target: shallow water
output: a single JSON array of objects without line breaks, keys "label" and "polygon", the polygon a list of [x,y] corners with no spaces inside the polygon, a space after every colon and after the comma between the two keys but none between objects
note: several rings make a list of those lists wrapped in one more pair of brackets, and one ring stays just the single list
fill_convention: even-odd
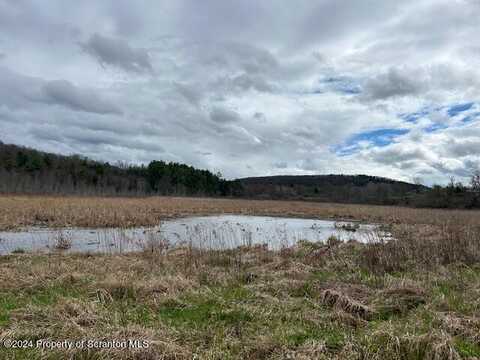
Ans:
[{"label": "shallow water", "polygon": [[[378,230],[378,226],[370,224],[356,224],[324,220],[232,215],[223,215],[219,216],[193,217],[165,221],[160,226],[147,228],[142,227],[126,229],[87,229],[75,228],[56,230],[45,228],[31,228],[18,232],[0,232],[0,256],[21,250],[31,252],[46,252],[59,251],[58,245],[64,243],[69,244],[69,248],[63,251],[78,252],[122,253],[142,250],[153,246],[158,247],[168,247],[185,244],[204,249],[226,249],[246,245],[265,244],[272,249],[278,249],[294,245],[298,240],[306,240],[316,242],[324,242],[332,235],[344,241],[355,240],[360,242],[377,241],[383,239],[389,239],[390,235]],[[346,226],[351,229],[355,226],[355,231],[350,231],[341,228]]]}]

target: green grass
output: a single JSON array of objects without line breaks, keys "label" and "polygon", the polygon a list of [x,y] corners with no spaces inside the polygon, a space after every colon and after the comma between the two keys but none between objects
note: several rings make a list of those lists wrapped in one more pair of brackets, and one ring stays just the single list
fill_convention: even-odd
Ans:
[{"label": "green grass", "polygon": [[84,294],[81,288],[73,285],[53,284],[53,285],[38,289],[31,292],[29,291],[25,292],[30,296],[30,302],[35,305],[51,305],[57,302],[59,298],[78,298]]},{"label": "green grass", "polygon": [[29,305],[34,305],[44,307],[48,307],[55,304],[60,298],[79,298],[86,295],[85,289],[79,286],[62,284],[58,283],[53,283],[46,286],[36,286],[22,291],[8,292],[4,292],[0,293],[0,326],[7,326],[10,322],[10,315],[11,311],[24,308]]},{"label": "green grass", "polygon": [[467,357],[480,357],[480,345],[472,342],[468,340],[459,338],[456,338],[454,343],[456,349],[461,356],[466,358]]},{"label": "green grass", "polygon": [[252,321],[252,317],[245,311],[238,307],[238,303],[250,299],[252,295],[248,290],[242,287],[229,287],[225,288],[217,288],[211,289],[211,295],[186,296],[183,300],[167,302],[161,305],[158,312],[159,317],[166,320],[171,324],[175,326],[188,326],[198,328],[204,328],[210,326],[227,326],[243,324]]},{"label": "green grass", "polygon": [[332,279],[338,279],[338,278],[341,274],[338,272],[333,271],[329,270],[323,269],[321,270],[314,270],[312,273],[311,278],[312,280],[316,280],[321,282],[325,282]]},{"label": "green grass", "polygon": [[[307,322],[300,327],[295,329],[292,334],[286,335],[286,341],[288,345],[295,347],[300,346],[310,340],[320,341],[324,342],[328,349],[334,351],[341,349],[344,343],[346,335],[344,329],[339,328],[332,324],[332,326],[320,326]],[[285,326],[289,326],[286,323]]]},{"label": "green grass", "polygon": [[312,298],[318,295],[318,291],[316,290],[314,282],[310,281],[305,282],[299,286],[292,287],[289,291],[289,295],[293,297]]},{"label": "green grass", "polygon": [[5,293],[0,293],[0,326],[4,326],[8,324],[10,319],[10,312],[18,307],[18,297],[14,296],[13,294]]},{"label": "green grass", "polygon": [[[15,335],[34,339],[44,337],[68,338],[81,336],[90,338],[152,336],[158,346],[178,346],[164,351],[171,355],[184,351],[186,355],[180,359],[192,358],[193,352],[205,359],[286,358],[288,353],[294,358],[302,351],[306,351],[306,358],[316,358],[311,349],[324,352],[325,358],[339,359],[376,357],[387,359],[420,359],[431,355],[442,341],[463,357],[480,356],[480,347],[467,336],[454,333],[441,322],[445,313],[461,318],[474,319],[479,302],[476,296],[480,283],[480,270],[456,265],[437,272],[400,271],[387,274],[375,274],[357,265],[352,259],[352,252],[340,253],[316,263],[300,254],[277,256],[271,253],[256,257],[258,263],[227,268],[239,254],[230,251],[223,254],[210,254],[199,269],[185,269],[184,258],[177,263],[156,262],[134,254],[112,260],[108,257],[76,257],[67,255],[42,262],[40,257],[27,254],[17,255],[0,261],[4,272],[15,270],[15,277],[35,275],[27,286],[4,282],[0,294],[0,330],[14,331]],[[322,302],[324,289],[332,289],[371,308],[375,316],[365,319],[351,310]],[[41,353],[37,350],[14,351],[0,348],[0,359],[44,359],[47,355],[52,359],[62,359],[62,352]],[[419,299],[406,293],[389,295],[389,288],[402,287],[404,283],[420,289]],[[75,359],[105,359],[110,357],[98,351],[75,354]],[[158,281],[160,291],[152,292],[151,281]],[[268,255],[271,261],[267,264],[260,259]],[[126,352],[119,355],[126,359],[132,354]],[[472,325],[468,330],[473,334],[477,329]],[[311,244],[303,244],[301,252]],[[217,256],[221,261],[210,263]]]}]

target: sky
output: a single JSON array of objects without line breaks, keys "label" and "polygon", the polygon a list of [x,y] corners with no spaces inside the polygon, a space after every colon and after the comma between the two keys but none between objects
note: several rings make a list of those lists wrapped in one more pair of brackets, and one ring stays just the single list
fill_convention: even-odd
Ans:
[{"label": "sky", "polygon": [[97,160],[145,164],[154,159],[179,162],[221,173],[227,178],[284,174],[367,174],[429,184],[449,182],[451,177],[466,182],[473,171],[480,166],[480,0],[303,0],[291,1],[167,0],[86,0],[79,2],[59,0],[0,0],[0,141],[32,147],[45,151],[66,154],[81,154]]}]

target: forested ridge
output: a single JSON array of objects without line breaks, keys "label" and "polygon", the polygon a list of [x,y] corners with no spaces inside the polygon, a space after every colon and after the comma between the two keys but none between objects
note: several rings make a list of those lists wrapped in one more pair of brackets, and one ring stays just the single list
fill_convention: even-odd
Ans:
[{"label": "forested ridge", "polygon": [[360,175],[295,175],[254,177],[239,179],[242,189],[242,196],[253,198],[276,199],[299,199],[312,201],[388,205],[397,205],[417,207],[444,208],[480,208],[480,171],[473,171],[469,184],[464,184],[452,178],[446,186],[435,185],[430,188],[419,183],[414,184],[376,176]]},{"label": "forested ridge", "polygon": [[327,201],[351,203],[360,203],[383,204],[388,205],[401,203],[405,204],[412,195],[425,191],[428,187],[418,184],[413,184],[381,177],[362,175],[343,175],[332,174],[328,175],[294,175],[255,177],[240,179],[246,196],[284,199],[293,198],[301,198],[306,200]]},{"label": "forested ridge", "polygon": [[176,195],[223,196],[232,194],[236,183],[224,180],[220,174],[214,174],[207,170],[199,170],[187,165],[173,162],[155,161],[150,162],[147,166],[118,163],[114,165],[104,162],[95,161],[78,155],[66,156],[43,152],[28,148],[0,143],[0,192],[7,193],[72,194],[83,195],[129,195],[133,196],[146,195]]},{"label": "forested ridge", "polygon": [[152,161],[147,165],[136,165],[95,161],[79,155],[65,156],[0,142],[0,193],[124,196],[168,195],[185,196],[225,196],[261,199],[306,200],[311,201],[413,206],[418,207],[447,208],[480,208],[480,172],[475,172],[472,176],[470,184],[465,185],[452,179],[446,187],[437,185],[432,187],[368,175],[322,175],[253,177],[234,180],[223,179],[220,173],[215,174],[209,171],[174,162]]}]

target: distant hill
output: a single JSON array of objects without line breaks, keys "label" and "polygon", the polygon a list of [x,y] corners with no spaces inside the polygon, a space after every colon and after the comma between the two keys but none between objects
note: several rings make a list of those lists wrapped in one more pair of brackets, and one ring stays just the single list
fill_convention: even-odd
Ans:
[{"label": "distant hill", "polygon": [[252,177],[237,179],[245,184],[266,184],[285,185],[298,184],[310,186],[335,185],[339,186],[344,185],[349,185],[364,186],[370,183],[400,184],[412,190],[427,188],[423,185],[419,185],[402,181],[395,180],[383,177],[364,175],[344,175],[331,174],[327,175],[280,175],[274,176]]},{"label": "distant hill", "polygon": [[480,192],[478,188],[468,187],[458,183],[430,188],[423,186],[381,177],[362,175],[323,175],[250,177],[236,180],[225,180],[218,174],[179,163],[160,161],[153,161],[146,165],[131,165],[120,163],[113,165],[107,162],[95,161],[79,155],[65,156],[0,142],[0,193],[120,196],[170,195],[183,196],[225,196],[245,198],[302,200],[324,202],[401,205],[420,207],[447,208],[480,208]]},{"label": "distant hill", "polygon": [[366,175],[306,175],[296,176],[290,175],[243,178],[239,180],[243,188],[243,195],[249,197],[279,199],[298,199],[322,201],[385,204],[408,204],[411,197],[415,194],[426,191],[428,188],[424,186],[386,178]]}]

